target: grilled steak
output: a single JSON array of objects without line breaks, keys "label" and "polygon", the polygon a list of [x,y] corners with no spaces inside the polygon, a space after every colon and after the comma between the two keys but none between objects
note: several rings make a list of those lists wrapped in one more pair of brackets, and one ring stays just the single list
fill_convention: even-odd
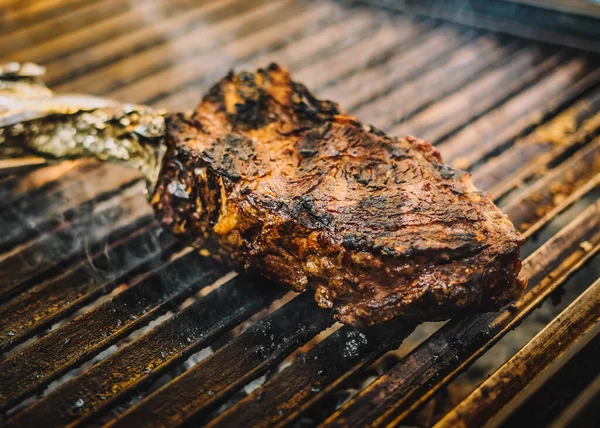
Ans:
[{"label": "grilled steak", "polygon": [[231,73],[215,85],[191,115],[175,114],[167,118],[168,149],[152,202],[161,221],[176,234],[194,239],[197,245],[229,261],[239,271],[255,271],[298,292],[312,286],[319,306],[334,309],[338,321],[359,326],[381,323],[398,316],[421,320],[436,320],[499,307],[521,295],[525,282],[519,279],[521,236],[490,199],[473,186],[468,175],[444,165],[439,153],[426,142],[410,137],[395,139],[345,113],[334,102],[317,100],[304,86],[291,80],[287,71],[274,64],[254,73]]}]

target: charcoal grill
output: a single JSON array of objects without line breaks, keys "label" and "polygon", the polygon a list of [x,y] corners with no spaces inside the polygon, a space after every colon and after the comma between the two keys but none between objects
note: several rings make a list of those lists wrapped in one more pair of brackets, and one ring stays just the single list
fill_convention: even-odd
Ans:
[{"label": "charcoal grill", "polygon": [[[379,2],[383,9],[332,2],[246,0],[156,0],[144,2],[65,0],[23,2],[0,0],[0,60],[35,61],[48,67],[47,83],[57,91],[79,91],[176,110],[192,109],[210,84],[231,68],[253,68],[277,60],[320,96],[333,99],[364,121],[397,135],[415,134],[434,143],[449,163],[471,172],[477,187],[491,194],[525,236],[523,275],[529,278],[527,293],[505,309],[427,327],[403,321],[363,330],[333,324],[330,313],[316,306],[309,295],[293,295],[263,279],[237,275],[183,246],[157,226],[143,194],[144,184],[136,171],[92,161],[67,162],[16,173],[12,165],[3,164],[0,188],[0,405],[3,426],[109,425],[126,427],[195,425],[224,426],[392,426],[418,423],[418,415],[479,358],[495,352],[511,330],[535,316],[537,307],[564,288],[577,290],[545,327],[454,407],[440,415],[439,426],[459,426],[586,423],[592,421],[600,393],[599,358],[600,274],[597,254],[600,246],[600,65],[590,19],[599,12],[591,3],[571,1],[572,10],[543,9],[565,26],[563,35],[515,21],[508,32],[523,29],[524,38],[487,29],[495,16],[476,17],[446,9],[401,10],[395,2]],[[429,335],[417,344],[414,339],[419,331]]]}]

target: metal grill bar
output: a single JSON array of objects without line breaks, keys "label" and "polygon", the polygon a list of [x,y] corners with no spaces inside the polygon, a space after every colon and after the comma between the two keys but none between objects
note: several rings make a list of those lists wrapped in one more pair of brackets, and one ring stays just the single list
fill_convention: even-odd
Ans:
[{"label": "metal grill bar", "polygon": [[34,156],[30,156],[17,159],[12,159],[0,160],[0,175],[3,175],[0,178],[0,182],[4,181],[10,178],[14,178],[12,174],[19,173],[23,173],[37,167],[45,165],[47,163],[44,159]]},{"label": "metal grill bar", "polygon": [[226,272],[207,260],[202,259],[192,252],[179,258],[141,280],[106,302],[88,311],[28,346],[16,352],[0,362],[0,410],[6,411],[25,397],[31,395],[74,367],[79,365],[116,342],[125,335],[163,314],[179,302],[212,283]]},{"label": "metal grill bar", "polygon": [[[246,278],[238,277],[219,287],[133,342],[127,347],[103,360],[68,384],[60,388],[17,415],[7,426],[32,426],[47,424],[53,426],[76,423],[80,424],[110,406],[127,399],[141,384],[164,372],[169,366],[182,361],[194,352],[208,346],[221,333],[225,332],[283,295],[286,291],[280,287],[275,287],[267,281],[251,282]],[[77,405],[80,399],[84,405]],[[105,376],[108,371],[111,375]]]},{"label": "metal grill bar", "polygon": [[[45,80],[52,86],[60,82],[60,76],[71,76],[80,75],[92,59],[96,59],[95,52],[100,51],[99,47],[112,45],[113,49],[101,49],[106,54],[112,51],[118,55],[120,49],[126,47],[131,52],[149,47],[164,40],[164,31],[170,31],[174,34],[188,30],[195,20],[200,20],[205,17],[205,11],[214,9],[218,3],[210,3],[206,0],[200,2],[189,0],[177,0],[169,2],[168,6],[154,0],[149,2],[145,2],[134,9],[103,20],[99,20],[90,25],[41,42],[32,44],[26,49],[21,50],[11,55],[11,59],[20,62],[29,61],[33,58],[50,66]],[[148,27],[144,25],[146,16],[161,16],[165,19],[157,26]],[[84,56],[76,55],[86,48]]]},{"label": "metal grill bar", "polygon": [[[427,20],[383,19],[369,11],[351,11],[330,3],[313,4],[311,8],[293,0],[267,3],[261,0],[193,3],[180,0],[156,23],[146,26],[124,24],[142,13],[166,9],[158,0],[138,9],[109,10],[112,0],[87,5],[73,0],[51,0],[59,8],[71,3],[77,8],[50,21],[54,26],[80,16],[86,23],[70,23],[46,40],[39,35],[52,26],[41,19],[45,9],[23,8],[33,22],[30,48],[14,55],[34,54],[51,61],[51,80],[62,83],[59,88],[104,93],[130,101],[150,101],[177,109],[193,106],[209,85],[234,63],[252,68],[273,60],[284,61],[298,79],[365,119],[402,133],[408,127],[438,141],[444,156],[473,169],[476,184],[500,197],[540,173],[544,176],[503,208],[529,238],[573,203],[596,190],[599,178],[597,124],[598,73],[595,60],[576,53]],[[10,242],[33,240],[4,258],[43,255],[50,242],[91,233],[98,246],[89,257],[108,273],[90,279],[94,266],[76,259],[85,247],[73,250],[59,261],[69,269],[56,278],[57,268],[38,263],[42,270],[32,278],[17,265],[13,271],[23,279],[0,306],[0,314],[15,314],[0,324],[1,347],[6,351],[126,280],[134,278],[127,289],[0,360],[0,410],[8,410],[171,308],[176,314],[30,406],[13,413],[8,423],[89,422],[119,405],[167,371],[284,293],[273,287],[257,289],[259,285],[239,276],[178,312],[176,304],[214,281],[226,271],[194,254],[179,255],[155,271],[155,267],[172,251],[173,239],[162,235],[157,239],[155,226],[142,222],[120,230],[124,216],[105,219],[101,232],[83,226],[92,207],[98,221],[129,194],[98,179],[103,188],[90,193],[69,195],[73,180],[101,173],[82,164],[45,181],[39,189],[31,186],[34,172],[26,180],[6,179],[0,182],[0,194],[9,195],[4,206],[29,215],[44,234],[27,234],[21,229]],[[487,349],[600,250],[598,202],[529,257],[524,268],[533,283],[527,295],[512,308],[464,321],[451,322],[333,416],[333,423],[348,416],[350,420],[399,421],[426,400]],[[330,325],[329,314],[313,305],[309,295],[301,295],[262,319],[217,352],[149,396],[112,422],[123,427],[134,420],[146,425],[179,425],[189,421],[209,422],[215,411],[246,383],[268,371],[300,345]],[[415,326],[399,323],[391,335],[390,326],[364,331],[342,327],[216,419],[212,425],[298,423],[387,351],[396,348]],[[0,42],[23,44],[25,31],[2,28]],[[369,401],[383,387],[392,406],[382,414],[379,400]],[[464,150],[483,137],[486,144],[472,154]],[[561,145],[555,145],[551,131],[566,130]],[[13,226],[18,218],[10,213],[3,222]],[[107,255],[100,253],[101,243],[108,242]],[[66,212],[67,223],[57,223]],[[85,46],[89,56],[78,55]],[[61,194],[67,203],[54,201]],[[537,124],[557,116],[545,126]]]},{"label": "metal grill bar", "polygon": [[[470,170],[477,164],[502,150],[507,148],[517,137],[555,114],[600,83],[600,72],[596,71],[574,83],[573,74],[567,69],[559,69],[530,88],[517,95],[501,106],[466,126],[447,138],[442,137],[436,130],[430,131],[436,141],[443,140],[436,147],[444,153],[444,160],[456,167],[466,170]],[[563,81],[563,77],[568,77],[567,82]],[[503,124],[499,130],[497,124]],[[460,123],[455,129],[465,124]]]},{"label": "metal grill bar", "polygon": [[503,407],[528,385],[543,373],[556,369],[559,364],[574,347],[584,345],[586,341],[580,338],[585,335],[591,340],[600,330],[599,316],[600,312],[600,280],[598,280],[513,357],[439,422],[436,427],[472,426],[485,424]]},{"label": "metal grill bar", "polygon": [[[563,85],[579,80],[589,71],[589,65],[580,58],[575,58],[564,63],[560,63],[563,58],[560,54],[545,61],[538,67],[533,67],[517,79],[513,77],[502,81],[496,80],[493,72],[476,82],[422,112],[415,117],[395,127],[391,132],[395,135],[405,135],[410,128],[415,135],[429,135],[434,142],[449,134],[462,124],[469,123],[490,109],[515,95],[520,93],[530,85],[540,85],[542,88],[534,88],[536,93],[545,92],[547,97],[552,96],[552,92],[547,88],[551,87],[555,91],[564,91]],[[504,91],[494,90],[502,87]]]},{"label": "metal grill bar", "polygon": [[101,294],[110,291],[121,282],[125,282],[140,272],[156,269],[166,256],[165,252],[176,244],[175,238],[155,226],[143,228],[106,249],[102,249],[93,257],[78,264],[59,276],[45,281],[22,294],[0,305],[0,353],[11,348],[29,338],[35,333],[57,321],[88,303]]},{"label": "metal grill bar", "polygon": [[[125,167],[115,175],[115,169],[107,165],[99,165],[95,163],[84,163],[74,170],[69,172],[46,193],[30,198],[21,198],[19,202],[9,200],[8,204],[2,204],[3,209],[0,218],[0,229],[4,231],[0,239],[0,252],[39,235],[43,232],[58,226],[66,220],[81,217],[91,210],[91,202],[96,203],[120,193],[140,180],[139,172]],[[74,178],[80,177],[83,173],[86,177],[86,186],[82,186]]]},{"label": "metal grill bar", "polygon": [[[530,398],[507,419],[503,422],[504,426],[525,426],[529,424],[547,426],[558,416],[560,411],[568,406],[582,391],[586,393],[585,389],[592,381],[589,376],[597,370],[597,362],[600,358],[600,334],[569,361],[562,369],[547,382]],[[533,413],[530,409],[536,409]]]},{"label": "metal grill bar", "polygon": [[[55,165],[36,169],[20,176],[10,175],[2,177],[0,184],[0,207],[5,207],[12,206],[16,209],[23,209],[30,204],[29,198],[33,198],[44,193],[48,195],[53,193],[55,189],[63,184],[61,181],[68,173],[74,169],[78,169],[92,167],[93,161],[82,160],[80,161],[67,161],[59,163]],[[51,201],[47,201],[46,204],[51,204]],[[7,215],[3,211],[2,215]]]},{"label": "metal grill bar", "polygon": [[[61,91],[75,91],[90,90],[94,93],[110,96],[112,91],[127,100],[142,101],[137,98],[130,98],[131,82],[144,82],[148,76],[158,75],[168,73],[172,70],[173,78],[177,75],[175,67],[183,68],[183,64],[187,64],[195,58],[202,58],[201,54],[213,51],[221,47],[219,41],[223,43],[250,35],[271,23],[273,14],[277,14],[283,20],[302,11],[298,6],[290,7],[293,3],[289,0],[281,0],[274,2],[269,2],[262,0],[253,0],[248,9],[244,8],[242,13],[234,14],[212,26],[201,27],[182,36],[173,39],[167,44],[161,44],[132,56],[127,57],[88,73],[75,81],[68,81],[55,87]],[[173,50],[186,53],[179,58],[172,58]],[[117,91],[123,87],[125,82],[129,85],[122,90],[128,93]],[[304,21],[305,25],[310,21]]]},{"label": "metal grill bar", "polygon": [[92,23],[97,20],[105,19],[126,12],[129,8],[128,4],[117,0],[105,0],[97,2],[91,3],[84,7],[61,14],[55,18],[32,25],[28,27],[20,27],[11,33],[0,37],[0,50],[5,57],[22,49],[26,49],[33,43],[39,43],[47,39],[49,34],[62,34],[82,28]]},{"label": "metal grill bar", "polygon": [[[401,45],[399,52],[394,52],[390,58],[351,76],[341,81],[330,80],[330,86],[320,89],[319,93],[326,99],[337,100],[349,111],[354,111],[360,106],[382,95],[389,89],[413,80],[425,70],[431,69],[433,65],[441,65],[441,61],[448,60],[459,47],[470,42],[475,37],[479,35],[478,31],[466,30],[443,25],[419,37],[412,45]],[[488,49],[493,49],[499,42],[494,38],[481,38],[489,41]]]},{"label": "metal grill bar", "polygon": [[[497,198],[505,194],[546,167],[550,167],[570,152],[582,146],[600,133],[600,114],[597,113],[600,107],[600,91],[595,91],[574,106],[563,112],[547,124],[542,126],[507,150],[479,167],[473,174],[473,179],[480,188],[490,193]],[[503,180],[509,174],[511,179]]]},{"label": "metal grill bar", "polygon": [[[170,35],[172,43],[181,40],[191,42],[193,34],[198,34],[206,30],[207,21],[220,21],[224,22],[236,17],[236,13],[243,16],[247,10],[239,0],[224,1],[195,4],[194,8],[188,9],[182,14],[167,17],[155,26],[143,26],[139,30],[127,33],[115,38],[108,38],[89,47],[84,58],[76,51],[61,59],[54,60],[48,64],[48,83],[59,88],[65,84],[67,89],[71,79],[108,66],[117,62],[134,56],[150,49],[155,49],[159,55],[168,49],[165,33]],[[255,6],[262,2],[249,3]],[[90,31],[89,28],[85,30],[87,35]],[[50,47],[54,52],[55,46]]]},{"label": "metal grill bar", "polygon": [[596,138],[593,143],[577,152],[573,157],[550,172],[542,179],[534,184],[530,189],[508,205],[502,209],[511,219],[517,219],[522,222],[515,225],[527,238],[531,236],[572,203],[600,184],[600,138]]},{"label": "metal grill bar", "polygon": [[132,408],[111,426],[129,427],[133,424],[172,426],[180,425],[200,416],[207,414],[238,390],[273,367],[285,357],[308,340],[331,324],[330,312],[315,307],[312,296],[305,292],[275,312],[262,319],[231,342],[172,382],[160,389]]},{"label": "metal grill bar", "polygon": [[23,2],[19,0],[5,0],[1,7],[0,12],[3,22],[2,28],[0,28],[0,34],[9,33],[22,28],[36,24],[43,21],[48,21],[54,17],[64,15],[65,11],[73,11],[88,3],[84,0],[51,0],[43,2]]},{"label": "metal grill bar", "polygon": [[142,193],[144,184],[128,189],[129,195],[120,195],[97,205],[89,215],[82,214],[79,218],[57,230],[43,235],[21,249],[17,247],[18,252],[12,253],[0,261],[0,300],[5,298],[32,285],[32,280],[43,278],[42,275],[58,267],[78,255],[86,255],[89,251],[93,252],[100,246],[126,234],[152,220],[152,214]]}]

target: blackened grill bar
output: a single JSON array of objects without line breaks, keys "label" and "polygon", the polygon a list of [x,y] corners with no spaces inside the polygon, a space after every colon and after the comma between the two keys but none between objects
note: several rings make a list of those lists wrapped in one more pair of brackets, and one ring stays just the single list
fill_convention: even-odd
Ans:
[{"label": "blackened grill bar", "polygon": [[[132,422],[146,424],[161,424],[165,426],[173,426],[181,424],[202,414],[207,414],[236,391],[271,368],[283,358],[318,333],[331,325],[331,317],[327,310],[315,308],[310,295],[304,294],[293,299],[279,310],[262,319],[234,340],[188,371],[176,382],[169,383],[143,402],[131,408],[127,414],[115,421],[113,426],[129,427]],[[182,411],[182,403],[185,403],[186,410]]]},{"label": "blackened grill bar", "polygon": [[[313,305],[311,296],[301,295],[253,321],[249,328],[223,345],[221,337],[280,298],[284,292],[263,280],[237,276],[211,288],[228,270],[180,247],[173,238],[157,229],[142,198],[138,176],[91,162],[78,162],[68,167],[53,166],[0,180],[1,226],[10,233],[0,238],[0,269],[4,270],[0,285],[0,408],[7,426],[106,423],[118,426],[177,426],[196,422],[214,426],[249,425],[401,423],[410,416],[587,264],[598,261],[600,208],[597,201],[600,179],[599,59],[588,53],[453,24],[423,16],[417,19],[329,2],[177,1],[161,18],[143,26],[133,21],[146,13],[163,11],[168,7],[161,0],[131,10],[112,0],[89,3],[72,0],[56,0],[56,14],[38,2],[10,7],[13,13],[0,17],[0,46],[7,46],[7,58],[45,62],[59,90],[77,89],[178,110],[192,109],[206,89],[231,66],[253,68],[274,60],[280,61],[320,96],[333,98],[361,119],[380,123],[387,132],[416,133],[435,142],[448,162],[473,171],[475,184],[491,193],[535,249],[523,266],[531,281],[526,295],[514,305],[497,312],[449,322],[339,409],[331,406],[331,397],[362,376],[374,361],[398,347],[417,325],[400,322],[364,331],[342,326],[304,353],[297,349],[332,325],[331,314]],[[30,403],[30,399],[66,373],[83,365],[109,347],[115,352]],[[503,403],[478,414],[470,398],[460,406],[460,415],[493,420]],[[178,376],[184,359],[211,344],[215,353]],[[266,382],[244,397],[244,386],[264,374]],[[288,355],[298,353],[291,365],[277,373],[277,365]],[[536,246],[535,235],[551,229],[553,237]],[[124,346],[123,339],[142,327],[150,329]],[[146,392],[164,373],[171,377],[161,388]],[[167,312],[174,315],[150,328],[148,324]],[[30,23],[31,29],[18,30],[17,22]],[[179,307],[190,296],[195,296],[191,306]],[[88,180],[85,192],[78,185],[78,180]],[[65,246],[77,237],[80,246]]]},{"label": "blackened grill bar", "polygon": [[[493,415],[510,402],[512,396],[517,394],[552,364],[560,364],[561,357],[565,358],[566,350],[580,342],[585,345],[586,341],[580,337],[584,335],[591,339],[599,332],[597,315],[600,311],[600,280],[597,280],[574,302],[564,311],[555,318],[551,323],[499,370],[442,420],[435,426],[440,427],[452,427],[458,424],[475,425],[481,425],[487,422],[487,415]],[[515,381],[506,385],[504,380],[511,376]],[[494,397],[489,398],[490,391],[497,391]]]},{"label": "blackened grill bar", "polygon": [[155,225],[146,228],[142,228],[101,250],[92,257],[70,267],[63,273],[38,284],[27,293],[20,294],[0,305],[0,352],[13,347],[64,317],[111,290],[119,284],[133,278],[133,276],[151,268],[156,270],[178,246],[174,237]]},{"label": "blackened grill bar", "polygon": [[4,300],[9,296],[26,289],[33,285],[33,281],[48,271],[55,271],[63,266],[64,262],[74,258],[87,257],[88,252],[98,250],[102,245],[128,233],[133,230],[150,222],[153,218],[151,212],[145,204],[145,199],[142,193],[144,186],[142,185],[128,191],[125,197],[114,197],[95,206],[93,210],[86,210],[77,218],[70,222],[63,222],[59,227],[40,236],[24,246],[20,252],[12,254],[0,261],[0,300]]},{"label": "blackened grill bar", "polygon": [[45,193],[37,197],[23,198],[18,201],[10,201],[3,207],[0,228],[6,232],[0,239],[0,249],[6,250],[57,226],[65,218],[75,218],[82,217],[86,214],[84,210],[90,206],[81,200],[80,192],[85,192],[90,201],[97,202],[123,190],[141,179],[134,171],[123,170],[123,174],[111,174],[112,169],[89,163],[84,170],[78,168],[72,176],[76,178],[84,174],[89,180],[89,192],[74,182],[67,179],[61,181],[62,186],[52,189],[47,189]]}]

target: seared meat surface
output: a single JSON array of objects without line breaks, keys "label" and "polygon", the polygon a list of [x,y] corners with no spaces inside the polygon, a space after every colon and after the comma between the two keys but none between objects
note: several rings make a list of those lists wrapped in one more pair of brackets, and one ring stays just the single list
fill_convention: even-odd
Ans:
[{"label": "seared meat surface", "polygon": [[191,115],[175,114],[167,118],[168,149],[152,202],[161,221],[175,233],[193,239],[198,246],[228,260],[237,270],[258,272],[298,292],[313,287],[318,305],[334,309],[338,321],[361,326],[381,323],[398,316],[421,320],[439,320],[458,315],[496,308],[518,297],[526,284],[519,278],[521,237],[488,196],[477,191],[468,175],[444,165],[439,153],[429,143],[410,137],[395,139],[343,112],[335,102],[317,100],[304,86],[291,80],[288,72],[276,65],[251,73],[231,73],[215,85]]}]

